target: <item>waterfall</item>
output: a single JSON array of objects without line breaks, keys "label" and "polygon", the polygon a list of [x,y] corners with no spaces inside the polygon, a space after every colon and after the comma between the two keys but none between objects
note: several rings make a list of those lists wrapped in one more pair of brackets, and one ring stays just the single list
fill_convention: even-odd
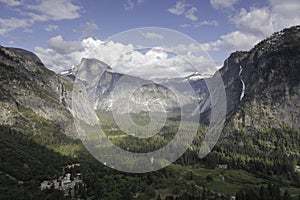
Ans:
[{"label": "waterfall", "polygon": [[242,89],[240,97],[240,102],[243,98],[245,93],[245,84],[241,76],[242,74],[243,68],[241,65],[240,68],[239,74],[240,80],[242,84]]}]

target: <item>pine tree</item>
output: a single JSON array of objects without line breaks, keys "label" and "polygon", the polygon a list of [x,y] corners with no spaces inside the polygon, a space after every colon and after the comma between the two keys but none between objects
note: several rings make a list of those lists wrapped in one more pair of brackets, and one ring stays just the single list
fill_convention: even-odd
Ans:
[{"label": "pine tree", "polygon": [[292,200],[292,199],[288,191],[286,190],[283,197],[284,200]]},{"label": "pine tree", "polygon": [[269,200],[270,199],[269,196],[270,196],[268,190],[263,186],[262,185],[259,191],[259,199],[264,200]]},{"label": "pine tree", "polygon": [[158,194],[157,199],[157,200],[161,200],[161,198],[160,194]]}]

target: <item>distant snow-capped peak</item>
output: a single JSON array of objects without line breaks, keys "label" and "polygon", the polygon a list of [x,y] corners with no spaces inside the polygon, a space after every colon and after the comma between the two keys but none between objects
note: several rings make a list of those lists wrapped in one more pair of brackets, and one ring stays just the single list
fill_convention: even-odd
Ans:
[{"label": "distant snow-capped peak", "polygon": [[59,73],[61,75],[67,76],[68,75],[72,75],[72,69],[68,70],[64,70]]},{"label": "distant snow-capped peak", "polygon": [[192,74],[185,78],[190,81],[196,81],[198,80],[212,77],[212,76],[211,74],[207,74],[198,72],[196,72]]}]

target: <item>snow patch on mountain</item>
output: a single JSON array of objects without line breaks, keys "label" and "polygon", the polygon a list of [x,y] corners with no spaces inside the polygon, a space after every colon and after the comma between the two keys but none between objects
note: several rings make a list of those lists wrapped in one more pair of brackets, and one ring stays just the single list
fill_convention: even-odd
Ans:
[{"label": "snow patch on mountain", "polygon": [[190,81],[196,81],[198,80],[212,77],[212,75],[210,74],[208,74],[197,72],[194,73],[189,76],[185,78]]}]

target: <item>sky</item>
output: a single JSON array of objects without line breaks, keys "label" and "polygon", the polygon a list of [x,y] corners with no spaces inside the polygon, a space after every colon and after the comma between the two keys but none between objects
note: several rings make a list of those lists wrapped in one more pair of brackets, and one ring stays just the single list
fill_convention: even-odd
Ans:
[{"label": "sky", "polygon": [[273,33],[300,23],[300,0],[294,0],[193,0],[100,0],[96,1],[88,0],[0,0],[0,45],[27,49],[37,54],[48,68],[56,72],[67,70],[80,63],[81,59],[85,57],[94,57],[112,66],[113,70],[138,76],[149,79],[167,77],[185,76],[196,71],[203,73],[212,73],[220,67],[231,52],[251,49],[255,44],[269,36]]}]

